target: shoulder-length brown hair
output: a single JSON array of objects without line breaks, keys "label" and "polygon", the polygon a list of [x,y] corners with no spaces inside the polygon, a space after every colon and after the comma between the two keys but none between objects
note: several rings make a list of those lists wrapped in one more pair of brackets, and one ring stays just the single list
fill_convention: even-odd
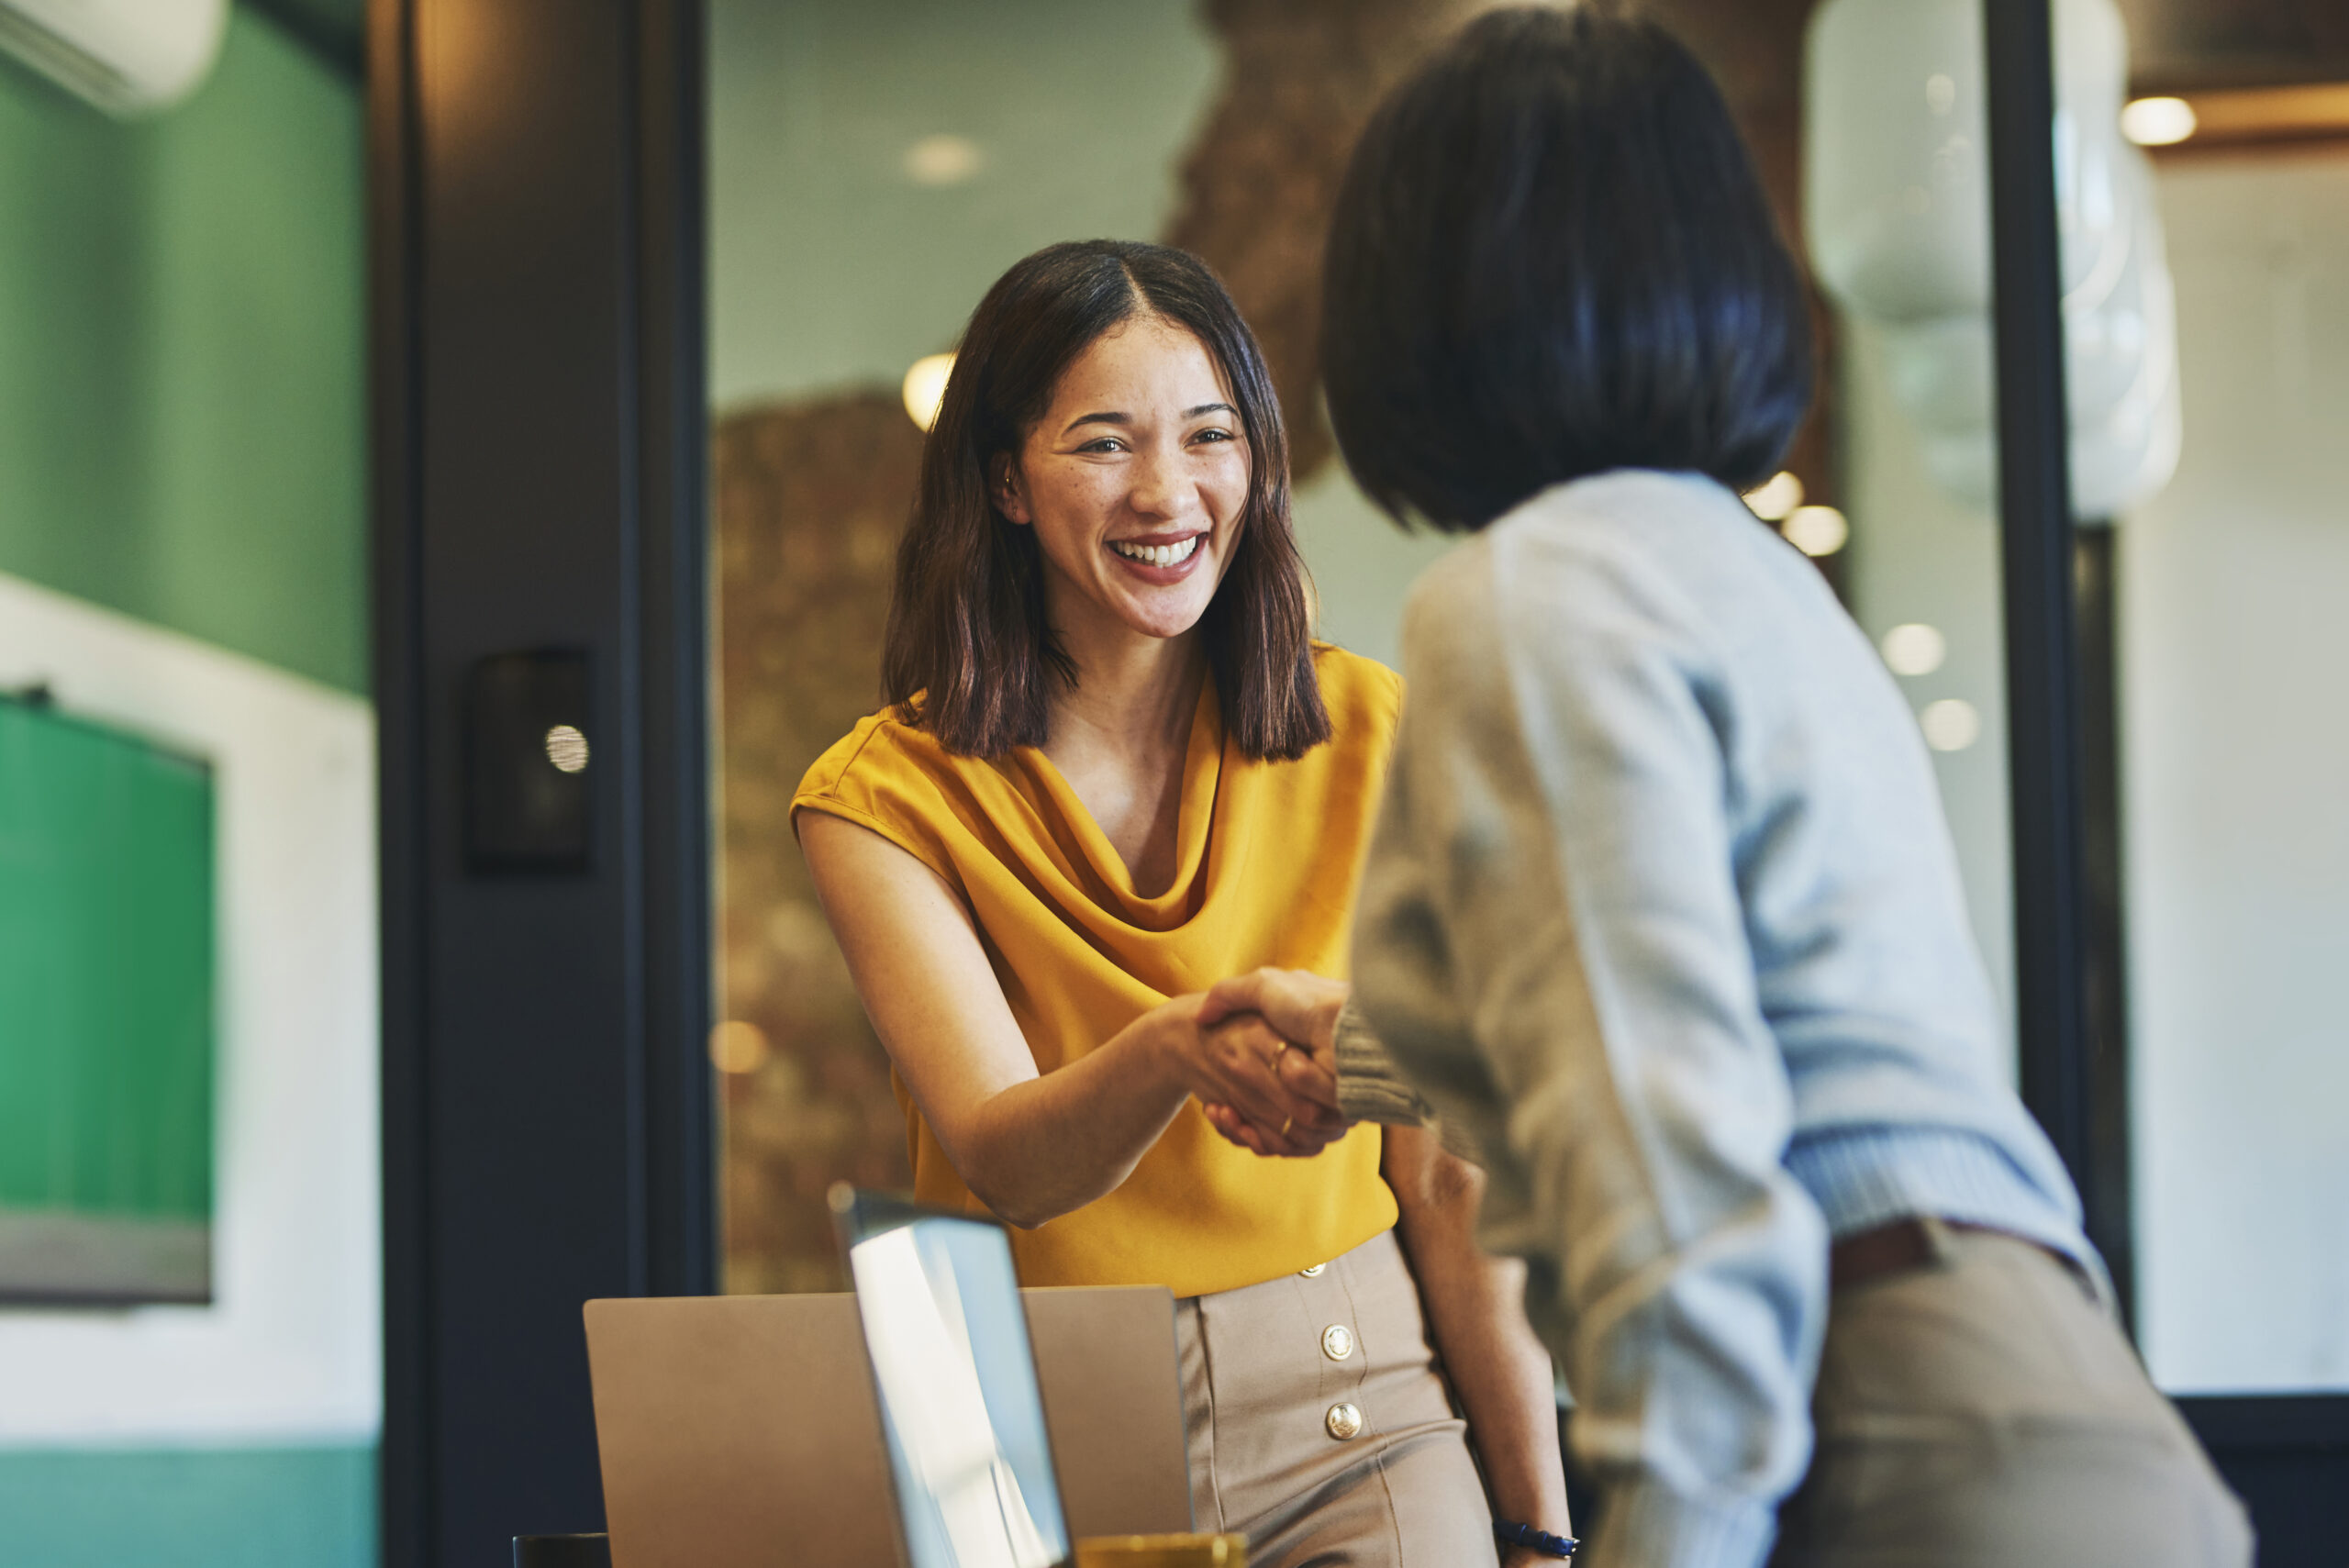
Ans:
[{"label": "shoulder-length brown hair", "polygon": [[1252,758],[1295,759],[1330,738],[1331,728],[1314,672],[1307,586],[1291,525],[1286,436],[1277,403],[1257,344],[1219,281],[1201,260],[1178,250],[1138,242],[1095,240],[1052,245],[1016,263],[987,293],[970,319],[924,452],[915,514],[899,550],[884,662],[884,695],[905,721],[927,729],[951,752],[988,757],[1046,741],[1053,682],[1074,684],[1078,673],[1047,621],[1041,551],[1032,529],[1006,520],[991,500],[986,474],[996,457],[1019,451],[1069,363],[1106,332],[1137,317],[1156,317],[1191,331],[1214,357],[1230,387],[1252,465],[1233,558],[1200,623],[1227,733]]}]

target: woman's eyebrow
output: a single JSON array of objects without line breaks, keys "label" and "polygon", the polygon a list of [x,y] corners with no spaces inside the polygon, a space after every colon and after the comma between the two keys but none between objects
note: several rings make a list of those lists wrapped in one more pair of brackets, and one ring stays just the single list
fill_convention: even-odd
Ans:
[{"label": "woman's eyebrow", "polygon": [[[1130,426],[1132,422],[1132,416],[1122,412],[1109,411],[1096,411],[1073,418],[1063,428],[1063,435],[1085,424],[1104,423],[1118,426]],[[1230,403],[1218,401],[1200,405],[1182,411],[1185,419],[1196,418],[1211,413],[1219,412],[1236,415],[1237,409]]]}]

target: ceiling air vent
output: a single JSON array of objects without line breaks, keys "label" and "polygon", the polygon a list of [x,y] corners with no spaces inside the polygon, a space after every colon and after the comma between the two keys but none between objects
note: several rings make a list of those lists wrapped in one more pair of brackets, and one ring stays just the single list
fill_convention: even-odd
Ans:
[{"label": "ceiling air vent", "polygon": [[228,0],[0,0],[0,49],[106,111],[125,117],[155,112],[183,99],[200,83],[217,58],[227,19]]}]

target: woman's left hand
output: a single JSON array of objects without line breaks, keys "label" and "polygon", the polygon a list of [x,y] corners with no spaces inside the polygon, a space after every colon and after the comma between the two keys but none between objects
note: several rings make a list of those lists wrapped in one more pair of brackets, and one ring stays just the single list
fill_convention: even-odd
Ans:
[{"label": "woman's left hand", "polygon": [[1230,1106],[1211,1104],[1203,1106],[1210,1125],[1228,1140],[1263,1157],[1310,1158],[1350,1131],[1353,1124],[1334,1116],[1317,1124],[1295,1123],[1283,1134],[1276,1129],[1261,1128]]}]

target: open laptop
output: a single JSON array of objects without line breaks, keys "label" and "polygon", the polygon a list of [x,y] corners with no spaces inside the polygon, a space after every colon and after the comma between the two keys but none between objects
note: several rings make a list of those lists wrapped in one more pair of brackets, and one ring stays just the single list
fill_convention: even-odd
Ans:
[{"label": "open laptop", "polygon": [[875,1385],[907,1561],[912,1568],[1061,1568],[1074,1553],[1008,1234],[997,1224],[965,1215],[927,1211],[897,1199],[841,1186],[830,1197],[850,1268]]},{"label": "open laptop", "polygon": [[[770,1568],[806,1563],[832,1568],[889,1568],[903,1562],[896,1489],[855,1297],[846,1295],[596,1300],[584,1307],[608,1528],[617,1568]],[[1067,1537],[1188,1530],[1191,1521],[1171,1296],[1161,1287],[1029,1290],[1020,1293]]]}]

